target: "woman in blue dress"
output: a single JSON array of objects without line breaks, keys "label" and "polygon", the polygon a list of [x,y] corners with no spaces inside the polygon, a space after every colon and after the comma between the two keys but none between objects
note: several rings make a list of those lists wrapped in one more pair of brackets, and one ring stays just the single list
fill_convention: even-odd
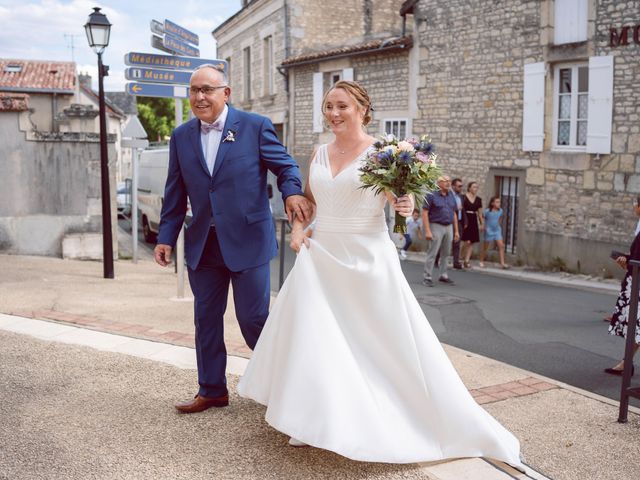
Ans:
[{"label": "woman in blue dress", "polygon": [[480,254],[480,267],[484,267],[484,259],[491,243],[495,241],[499,254],[500,264],[503,269],[508,269],[509,267],[505,262],[505,250],[502,232],[502,225],[503,211],[501,208],[501,200],[499,196],[495,196],[490,199],[489,207],[485,209],[484,213],[485,227],[483,247]]}]

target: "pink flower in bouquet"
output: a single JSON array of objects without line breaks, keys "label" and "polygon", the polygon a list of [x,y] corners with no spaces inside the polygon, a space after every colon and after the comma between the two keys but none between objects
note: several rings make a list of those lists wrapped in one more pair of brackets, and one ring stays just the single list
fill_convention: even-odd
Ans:
[{"label": "pink flower in bouquet", "polygon": [[416,158],[423,163],[429,164],[433,163],[433,160],[431,156],[423,153],[424,152],[420,152],[416,153]]},{"label": "pink flower in bouquet", "polygon": [[414,147],[410,142],[406,141],[400,141],[397,146],[398,150],[401,151],[406,151],[411,152],[416,151]]}]

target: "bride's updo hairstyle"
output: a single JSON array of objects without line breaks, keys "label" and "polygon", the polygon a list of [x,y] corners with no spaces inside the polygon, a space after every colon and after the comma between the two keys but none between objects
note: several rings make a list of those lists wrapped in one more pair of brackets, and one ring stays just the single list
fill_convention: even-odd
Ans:
[{"label": "bride's updo hairstyle", "polygon": [[326,113],[325,108],[327,97],[332,90],[339,88],[345,90],[356,103],[357,106],[364,111],[363,126],[368,125],[372,119],[372,112],[371,101],[365,88],[355,81],[340,80],[334,84],[334,86],[328,90],[324,96],[322,103],[322,114]]}]

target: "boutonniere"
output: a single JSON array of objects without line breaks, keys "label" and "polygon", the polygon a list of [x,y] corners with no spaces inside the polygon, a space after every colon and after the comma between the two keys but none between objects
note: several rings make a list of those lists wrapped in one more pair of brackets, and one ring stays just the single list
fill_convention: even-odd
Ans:
[{"label": "boutonniere", "polygon": [[227,134],[223,141],[224,142],[235,142],[235,136],[237,132],[233,130],[229,129],[231,130],[228,130]]}]

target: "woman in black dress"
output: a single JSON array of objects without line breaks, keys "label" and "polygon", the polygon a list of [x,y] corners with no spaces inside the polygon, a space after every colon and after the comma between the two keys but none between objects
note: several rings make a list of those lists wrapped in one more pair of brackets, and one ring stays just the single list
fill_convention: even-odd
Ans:
[{"label": "woman in black dress", "polygon": [[[631,267],[628,263],[629,260],[640,260],[640,221],[635,233],[635,237],[631,245],[629,254],[618,257],[616,261],[619,265],[627,271],[621,285],[620,292],[613,312],[609,330],[609,334],[620,336],[626,338],[631,292],[631,277],[632,271]],[[613,375],[622,375],[624,367],[624,359],[612,368],[605,369],[605,372]],[[634,350],[634,356],[639,349],[640,341],[640,328],[636,328]],[[634,200],[634,209],[636,216],[640,216],[640,195]]]},{"label": "woman in black dress", "polygon": [[[463,230],[461,240],[463,243],[462,250],[462,254],[465,268],[470,268],[470,260],[474,243],[478,243],[480,239],[479,231],[484,229],[484,221],[482,211],[482,199],[477,194],[478,190],[478,186],[476,182],[469,182],[466,194],[464,195],[462,208],[463,212]],[[485,265],[480,264],[481,268]]]}]

